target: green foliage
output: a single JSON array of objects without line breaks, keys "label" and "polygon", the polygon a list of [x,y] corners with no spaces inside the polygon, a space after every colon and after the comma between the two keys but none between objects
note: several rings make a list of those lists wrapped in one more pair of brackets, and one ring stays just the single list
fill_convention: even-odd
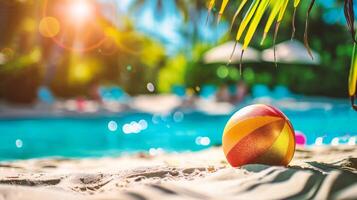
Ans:
[{"label": "green foliage", "polygon": [[[265,84],[273,87],[277,85],[285,85],[295,92],[311,95],[322,95],[338,97],[345,97],[348,93],[346,88],[350,59],[350,55],[352,51],[351,40],[345,28],[341,25],[325,23],[322,18],[323,8],[317,6],[311,11],[309,29],[310,43],[311,47],[320,54],[322,64],[318,66],[288,65],[279,64],[277,69],[273,63],[245,63],[242,78],[236,65],[225,66],[226,63],[206,65],[201,62],[203,54],[218,44],[200,43],[198,38],[192,36],[192,49],[167,58],[165,50],[162,44],[146,35],[137,32],[130,20],[124,19],[123,27],[118,29],[105,19],[102,23],[106,26],[104,30],[108,37],[104,44],[95,50],[87,52],[76,52],[65,50],[59,47],[50,39],[41,38],[37,32],[37,24],[32,22],[37,20],[37,16],[34,12],[39,5],[31,3],[20,3],[8,4],[0,3],[0,8],[4,9],[6,17],[0,20],[5,31],[0,38],[0,51],[5,48],[12,49],[11,58],[4,64],[0,64],[0,98],[13,102],[32,102],[36,97],[37,88],[43,85],[48,85],[57,97],[72,98],[78,96],[90,96],[92,88],[99,85],[118,85],[130,94],[134,95],[148,92],[146,86],[150,82],[157,86],[159,92],[165,93],[170,92],[173,86],[179,85],[194,88],[207,84],[234,84],[243,78],[250,87],[256,84]],[[250,38],[256,24],[256,34],[264,35],[264,24],[254,22],[253,26],[250,21],[246,26],[247,30],[252,27],[251,31],[241,32],[245,42],[260,50],[271,47],[274,42],[274,34],[267,34],[264,45],[260,45],[260,40]],[[206,1],[195,1],[179,0],[175,1],[187,20],[198,20],[189,18],[188,12],[199,12],[206,9]],[[291,37],[293,9],[285,9],[284,14],[284,20],[280,21],[280,28],[286,31],[280,31],[276,43],[287,40]],[[309,4],[302,2],[296,14],[296,38],[303,40],[306,14]],[[241,2],[233,1],[226,8],[226,15],[221,19],[230,22]],[[243,15],[239,15],[233,25],[233,30],[239,30]],[[225,41],[229,38],[236,39],[237,32],[228,33],[218,43]],[[253,15],[251,19],[267,21],[270,17],[265,14],[260,16]],[[212,13],[217,14],[220,10],[212,7]],[[249,8],[245,6],[241,12],[246,12]],[[160,8],[160,1],[158,1],[158,13]],[[264,5],[256,8],[263,10]],[[267,10],[271,11],[272,7],[267,6]]]},{"label": "green foliage", "polygon": [[180,54],[168,59],[165,65],[160,71],[158,75],[158,86],[159,92],[163,93],[167,93],[172,92],[172,88],[175,86],[181,86],[185,84],[185,80],[184,79],[187,66],[188,65],[187,60],[185,56],[181,54]]},{"label": "green foliage", "polygon": [[[343,25],[335,24],[330,24],[323,21],[322,14],[326,11],[321,7],[317,6],[312,9],[309,32],[311,48],[320,54],[321,58],[321,66],[289,65],[279,64],[277,69],[273,63],[244,63],[243,79],[251,86],[257,84],[265,84],[273,87],[278,84],[287,86],[293,91],[301,94],[314,95],[322,95],[336,97],[346,97],[347,93],[347,81],[350,59],[350,55],[352,51],[351,40]],[[215,76],[215,71],[222,65],[204,65],[200,62],[192,63],[190,74],[190,85],[199,84],[230,84],[235,80]],[[303,26],[305,22],[306,11],[309,5],[303,3],[297,11],[295,24],[297,29],[295,37],[301,40],[304,38],[304,33]],[[291,32],[285,30],[291,30],[292,28],[289,17],[292,16],[291,10],[286,10],[286,21],[282,21],[280,28],[286,31],[281,31],[277,39],[277,43],[291,38]],[[273,43],[273,35],[268,35],[263,46],[259,40],[252,40],[252,46],[260,50],[271,47]],[[231,16],[235,11],[228,8],[227,16]],[[236,69],[237,65],[230,64],[230,69]],[[230,38],[235,39],[235,34],[233,31]],[[201,51],[201,58],[205,51]],[[258,29],[258,33],[264,30]],[[203,73],[206,77],[202,78]]]},{"label": "green foliage", "polygon": [[[11,56],[8,56],[4,64],[0,64],[0,100],[3,99],[13,103],[32,103],[36,98],[38,88],[42,85],[47,85],[58,98],[71,98],[81,96],[91,97],[92,89],[100,85],[119,85],[130,94],[134,95],[148,92],[145,85],[149,82],[155,82],[161,67],[165,61],[165,50],[163,45],[147,36],[137,32],[131,23],[128,19],[123,19],[124,25],[119,29],[108,21],[104,19],[100,22],[103,27],[102,30],[107,36],[105,42],[98,48],[90,51],[80,52],[70,50],[59,47],[52,39],[41,37],[38,33],[38,24],[39,20],[36,13],[37,7],[41,7],[41,2],[26,1],[22,3],[8,3],[0,2],[0,8],[4,8],[6,12],[2,14],[6,16],[0,20],[6,19],[3,24],[5,29],[7,29],[6,34],[2,35],[0,43],[0,53],[3,53],[3,49],[9,49]],[[15,10],[21,10],[26,12],[11,12]],[[96,37],[96,33],[92,33]]]}]

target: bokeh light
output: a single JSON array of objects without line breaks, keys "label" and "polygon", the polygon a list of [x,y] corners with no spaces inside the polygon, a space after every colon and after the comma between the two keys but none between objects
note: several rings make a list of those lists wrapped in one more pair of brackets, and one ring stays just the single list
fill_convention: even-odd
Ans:
[{"label": "bokeh light", "polygon": [[226,78],[229,74],[229,70],[228,70],[227,66],[220,66],[217,70],[217,76],[222,79]]},{"label": "bokeh light", "polygon": [[0,53],[0,65],[2,65],[6,63],[6,59],[4,54]]},{"label": "bokeh light", "polygon": [[357,137],[351,137],[348,141],[348,145],[354,146],[355,144],[356,146],[356,139]]},{"label": "bokeh light", "polygon": [[126,67],[127,71],[130,71],[128,72],[132,71],[132,67],[133,66],[129,65]]},{"label": "bokeh light", "polygon": [[4,60],[7,61],[11,60],[14,56],[15,54],[14,50],[10,48],[4,48],[1,50],[1,54],[4,56]]},{"label": "bokeh light", "polygon": [[254,82],[255,78],[256,80],[256,76],[253,69],[251,68],[246,68],[243,72],[244,81],[245,79],[247,83],[251,83]]},{"label": "bokeh light", "polygon": [[331,142],[331,145],[334,146],[338,146],[340,143],[340,139],[338,137],[334,137]]},{"label": "bokeh light", "polygon": [[108,124],[108,128],[111,132],[115,132],[117,130],[118,126],[118,124],[114,121],[110,121]]},{"label": "bokeh light", "polygon": [[160,148],[150,148],[149,150],[149,154],[152,156],[156,156],[164,154],[165,150],[164,152],[164,149]]},{"label": "bokeh light", "polygon": [[211,141],[209,137],[202,137],[200,136],[196,138],[195,143],[198,145],[202,146],[206,146],[210,145]]},{"label": "bokeh light", "polygon": [[184,118],[184,114],[182,112],[178,111],[173,114],[173,118],[175,122],[181,122]]},{"label": "bokeh light", "polygon": [[24,31],[31,33],[35,31],[36,31],[36,21],[32,18],[28,17],[24,19],[23,23],[23,27]]},{"label": "bokeh light", "polygon": [[160,115],[156,114],[155,113],[152,117],[152,123],[157,124],[159,124],[161,119]]},{"label": "bokeh light", "polygon": [[231,79],[236,81],[240,79],[241,77],[237,68],[235,68],[231,67],[229,71],[229,76]]},{"label": "bokeh light", "polygon": [[89,80],[91,76],[91,72],[89,68],[86,64],[82,63],[78,63],[78,64],[73,66],[73,73],[72,73],[75,79],[78,80],[83,80],[83,82],[85,82]]},{"label": "bokeh light", "polygon": [[147,90],[150,92],[154,92],[155,90],[155,85],[154,87],[153,83],[148,83],[147,86]]},{"label": "bokeh light", "polygon": [[124,125],[122,128],[123,133],[126,134],[137,134],[144,130],[148,128],[148,124],[146,120],[140,120],[139,122],[133,121],[129,123],[125,124]]},{"label": "bokeh light", "polygon": [[23,141],[21,139],[17,139],[15,142],[16,147],[18,148],[22,148],[23,146]]},{"label": "bokeh light", "polygon": [[323,137],[317,137],[315,141],[315,145],[320,146],[324,144],[323,141]]},{"label": "bokeh light", "polygon": [[77,56],[73,56],[70,65],[71,66],[69,70],[68,80],[70,84],[86,84],[92,81],[95,77],[95,75],[100,73],[101,69],[100,64],[97,59],[94,59],[89,57]]},{"label": "bokeh light", "polygon": [[56,18],[52,17],[45,17],[41,19],[39,26],[39,32],[40,32],[42,36],[50,38],[57,36],[60,31],[60,24],[58,20]]},{"label": "bokeh light", "polygon": [[148,124],[146,120],[141,120],[137,123],[140,125],[141,130],[144,130],[148,128]]},{"label": "bokeh light", "polygon": [[92,51],[93,50],[99,48],[100,52],[106,54],[111,54],[114,52],[113,47],[114,46],[113,42],[108,42],[104,45],[107,39],[106,27],[110,26],[112,25],[103,23],[103,18],[97,12],[97,4],[95,1],[85,0],[78,0],[74,1],[70,0],[56,1],[51,1],[45,0],[43,4],[43,13],[39,29],[42,36],[50,38],[60,47],[69,51],[82,52]]}]

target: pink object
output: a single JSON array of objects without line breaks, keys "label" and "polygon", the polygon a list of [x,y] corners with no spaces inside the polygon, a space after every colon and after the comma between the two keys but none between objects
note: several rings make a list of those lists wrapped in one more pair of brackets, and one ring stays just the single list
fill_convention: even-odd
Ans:
[{"label": "pink object", "polygon": [[80,112],[84,112],[85,110],[86,103],[85,99],[81,98],[77,98],[76,100],[77,106],[77,111]]},{"label": "pink object", "polygon": [[295,134],[296,144],[300,146],[305,146],[307,141],[307,139],[304,133],[303,133],[299,131],[295,131]]}]

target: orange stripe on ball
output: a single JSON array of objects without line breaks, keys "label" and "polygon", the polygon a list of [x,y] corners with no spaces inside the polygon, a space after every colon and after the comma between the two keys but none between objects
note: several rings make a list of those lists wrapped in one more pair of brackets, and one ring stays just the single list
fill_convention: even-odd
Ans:
[{"label": "orange stripe on ball", "polygon": [[289,144],[290,136],[291,135],[290,128],[288,123],[285,123],[284,127],[281,132],[279,136],[274,142],[272,146],[265,152],[254,161],[256,163],[262,164],[279,165],[287,165],[290,160],[286,163],[286,159],[289,149],[289,145],[285,144]]},{"label": "orange stripe on ball", "polygon": [[222,140],[224,144],[223,148],[225,155],[238,143],[241,139],[255,130],[263,126],[271,123],[275,121],[281,120],[281,118],[268,116],[261,116],[263,117],[258,117],[247,119],[243,121],[238,121],[233,124],[233,126],[229,126],[224,130],[224,134]]},{"label": "orange stripe on ball", "polygon": [[246,136],[237,143],[229,152],[226,157],[229,163],[234,167],[240,166],[245,164],[254,163],[254,160],[268,150],[279,136],[285,124],[285,120],[281,119],[281,120],[276,121],[259,128],[254,131]]},{"label": "orange stripe on ball", "polygon": [[234,114],[227,123],[226,129],[230,129],[233,126],[238,122],[246,120],[252,118],[266,116],[283,118],[282,117],[286,118],[284,117],[286,116],[279,111],[270,106],[269,106],[262,104],[258,104],[253,106],[248,106],[244,108],[243,108]]},{"label": "orange stripe on ball", "polygon": [[255,163],[273,165],[288,165],[292,158],[295,151],[295,137],[293,127],[288,118],[279,109],[266,105],[259,104],[245,107],[234,114],[228,122],[225,128],[222,140],[223,149],[227,159],[230,164],[235,167],[247,164],[251,164]]}]

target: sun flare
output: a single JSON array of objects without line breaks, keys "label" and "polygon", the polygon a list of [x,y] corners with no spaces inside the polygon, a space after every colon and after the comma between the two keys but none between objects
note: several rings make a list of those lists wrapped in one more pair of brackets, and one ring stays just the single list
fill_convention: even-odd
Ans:
[{"label": "sun flare", "polygon": [[85,21],[86,21],[92,17],[94,13],[94,9],[92,4],[91,4],[86,0],[76,0],[78,1],[74,1],[69,4],[68,7],[70,19],[74,22],[78,24],[82,23]]}]

